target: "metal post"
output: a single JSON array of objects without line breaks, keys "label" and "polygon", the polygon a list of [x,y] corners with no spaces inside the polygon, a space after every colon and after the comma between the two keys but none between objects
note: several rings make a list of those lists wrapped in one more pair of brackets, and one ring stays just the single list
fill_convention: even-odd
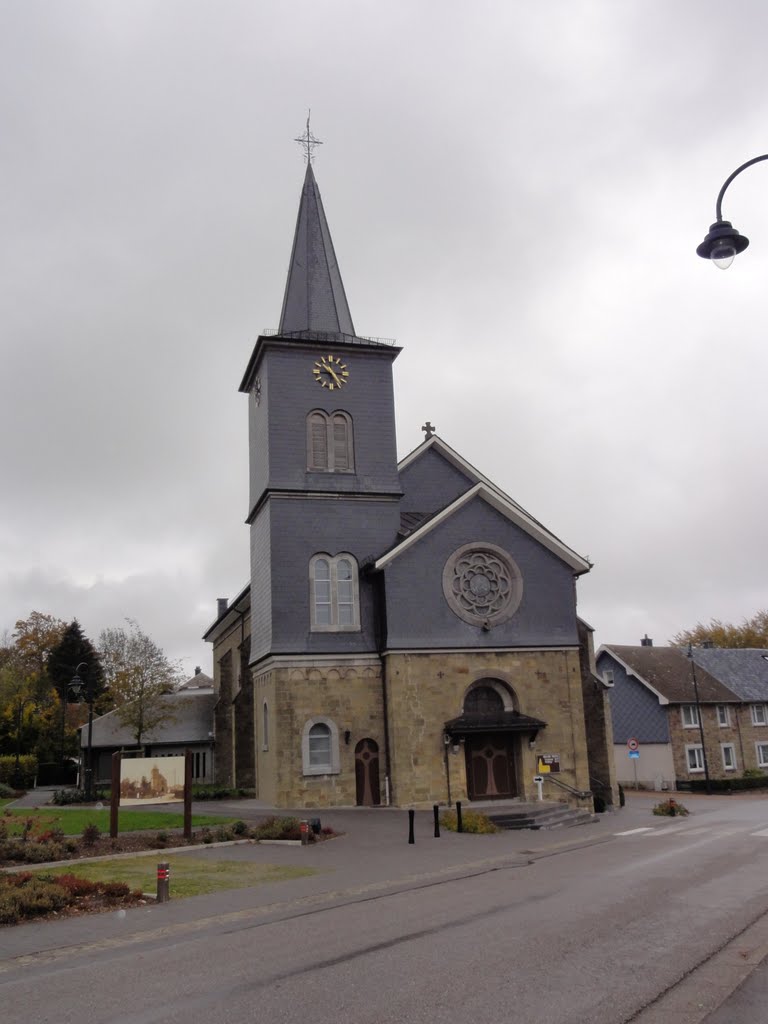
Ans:
[{"label": "metal post", "polygon": [[433,805],[434,829],[434,837],[439,838],[440,836],[439,809],[438,805]]},{"label": "metal post", "polygon": [[119,808],[121,775],[121,761],[122,757],[121,752],[118,751],[112,754],[111,773],[110,816],[110,837],[114,840],[118,835]]},{"label": "metal post", "polygon": [[457,825],[457,832],[462,833],[463,831],[462,810],[462,806],[460,801],[456,801]]},{"label": "metal post", "polygon": [[699,726],[705,781],[705,790],[708,795],[711,793],[710,780],[706,753],[705,740],[703,725],[703,718],[696,675],[694,655],[691,643],[689,643],[687,655],[691,661],[692,676],[696,709]]},{"label": "metal post", "polygon": [[92,738],[93,706],[94,696],[93,694],[92,685],[89,685],[88,696],[88,707],[89,711],[88,718],[87,761],[86,776],[86,801],[89,802],[93,799],[93,774],[92,751]]},{"label": "metal post", "polygon": [[408,844],[415,844],[414,827],[415,811],[411,809],[408,811],[409,819],[409,833]]},{"label": "metal post", "polygon": [[157,866],[157,902],[162,903],[166,902],[170,899],[169,884],[169,862],[160,862]]}]

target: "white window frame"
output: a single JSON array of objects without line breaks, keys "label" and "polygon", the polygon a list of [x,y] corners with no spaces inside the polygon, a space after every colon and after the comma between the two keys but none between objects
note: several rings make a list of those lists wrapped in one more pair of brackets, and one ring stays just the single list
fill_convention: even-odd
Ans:
[{"label": "white window frame", "polygon": [[728,705],[719,704],[721,705],[717,705],[717,716],[718,724],[721,728],[730,726],[730,710]]},{"label": "white window frame", "polygon": [[681,715],[682,725],[684,729],[699,729],[699,717],[697,704],[683,704],[681,707]]},{"label": "white window frame", "polygon": [[[304,726],[302,736],[302,759],[304,776],[312,776],[336,774],[340,774],[339,737],[338,725],[331,719],[323,716],[316,716],[307,720]],[[315,725],[325,725],[330,731],[330,759],[328,763],[320,765],[311,765],[310,760],[310,732]]]},{"label": "white window frame", "polygon": [[[735,745],[732,743],[721,743],[721,756],[723,768],[724,771],[734,771],[737,769],[737,765]],[[727,761],[726,751],[730,751],[730,765]]]},{"label": "white window frame", "polygon": [[755,744],[756,754],[756,763],[759,768],[768,768],[768,742],[759,742]]},{"label": "white window frame", "polygon": [[751,721],[753,726],[760,727],[766,726],[768,723],[768,719],[766,715],[766,705],[763,703],[750,704]]},{"label": "white window frame", "polygon": [[[360,632],[359,579],[358,565],[355,557],[345,551],[333,557],[325,553],[315,554],[310,561],[309,572],[310,627],[312,632]],[[316,580],[316,566],[322,561],[327,562],[329,567],[329,602],[321,602],[330,605],[330,622],[326,623],[318,622],[317,612],[319,604],[317,599]],[[338,576],[340,563],[347,560],[351,567],[351,581],[339,580]],[[346,602],[340,602],[340,583],[351,583],[351,602]],[[340,623],[340,607],[342,603],[346,606],[350,604],[352,621],[348,623]]]},{"label": "white window frame", "polygon": [[[704,759],[703,748],[701,744],[687,744],[685,748],[686,754],[686,763],[688,774],[696,774],[704,772]],[[692,767],[690,754],[694,754],[694,760],[697,764]]]}]

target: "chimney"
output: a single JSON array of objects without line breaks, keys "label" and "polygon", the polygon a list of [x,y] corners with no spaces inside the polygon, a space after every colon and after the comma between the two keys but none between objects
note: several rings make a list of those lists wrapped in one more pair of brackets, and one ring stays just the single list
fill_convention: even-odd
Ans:
[{"label": "chimney", "polygon": [[228,598],[217,598],[217,617],[221,616],[227,611],[228,605]]},{"label": "chimney", "polygon": [[712,639],[706,639],[702,641],[701,646],[704,649],[712,649],[714,646]]},{"label": "chimney", "polygon": [[196,665],[194,674],[197,675],[201,673],[201,667]]},{"label": "chimney", "polygon": [[640,642],[642,647],[653,647],[653,639],[648,637],[647,632]]}]

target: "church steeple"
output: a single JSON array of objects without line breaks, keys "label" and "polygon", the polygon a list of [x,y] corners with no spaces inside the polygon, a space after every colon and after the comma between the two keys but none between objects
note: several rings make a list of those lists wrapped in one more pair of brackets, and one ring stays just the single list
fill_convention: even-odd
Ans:
[{"label": "church steeple", "polygon": [[280,335],[309,332],[351,335],[355,333],[318,186],[314,176],[311,160],[308,160],[299,209],[279,328]]}]

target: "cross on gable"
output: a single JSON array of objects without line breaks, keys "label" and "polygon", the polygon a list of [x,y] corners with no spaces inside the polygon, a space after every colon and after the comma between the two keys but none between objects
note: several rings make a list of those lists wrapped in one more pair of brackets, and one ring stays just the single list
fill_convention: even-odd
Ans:
[{"label": "cross on gable", "polygon": [[421,428],[425,433],[425,439],[428,439],[435,434],[435,428],[429,420]]},{"label": "cross on gable", "polygon": [[311,111],[308,111],[308,114],[305,131],[302,136],[295,138],[294,141],[298,142],[305,150],[305,159],[308,163],[312,162],[314,156],[313,151],[315,146],[323,144],[322,141],[316,138],[311,131],[310,126],[310,119]]}]

